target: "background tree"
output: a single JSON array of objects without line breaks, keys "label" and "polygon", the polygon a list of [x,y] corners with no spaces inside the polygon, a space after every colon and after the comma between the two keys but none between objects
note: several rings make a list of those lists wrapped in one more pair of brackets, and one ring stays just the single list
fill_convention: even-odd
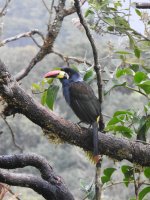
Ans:
[{"label": "background tree", "polygon": [[[70,191],[73,192],[75,199],[93,199],[95,195],[93,178],[94,174],[94,167],[84,158],[84,154],[79,155],[80,150],[76,152],[71,145],[78,146],[89,153],[93,151],[92,136],[91,130],[85,127],[80,127],[75,123],[79,120],[67,109],[58,91],[59,83],[52,80],[43,80],[43,75],[47,71],[65,64],[75,68],[81,72],[85,80],[96,90],[98,84],[98,91],[101,103],[103,98],[103,117],[106,124],[105,131],[110,133],[99,133],[99,152],[110,157],[103,156],[102,168],[100,181],[101,195],[110,200],[109,194],[113,195],[115,199],[120,199],[119,190],[121,190],[121,198],[143,199],[150,191],[149,182],[150,162],[149,155],[150,149],[148,141],[148,136],[150,123],[149,118],[149,99],[150,89],[148,53],[149,49],[149,17],[147,13],[134,9],[137,16],[142,20],[145,30],[144,34],[132,28],[129,23],[132,11],[130,0],[128,10],[124,8],[120,1],[114,1],[110,3],[106,1],[82,1],[66,1],[62,0],[56,1],[32,1],[18,2],[13,1],[1,2],[2,9],[1,14],[5,26],[2,30],[1,50],[0,76],[1,108],[2,123],[1,147],[0,168],[0,181],[7,184],[32,188],[46,199],[74,199]],[[55,166],[71,187],[69,191],[60,177],[56,176],[46,160],[34,154],[29,154],[29,150],[45,156]],[[74,178],[73,174],[82,173],[82,180],[87,173],[89,178],[87,185],[85,180],[80,183],[83,191],[82,195],[75,189],[81,175]],[[29,168],[25,171],[12,172],[2,170],[2,168],[8,169],[21,168],[27,166],[33,166],[40,170],[41,176]],[[48,143],[47,138],[56,143],[64,143],[55,149],[55,145]],[[60,112],[62,117],[47,108],[54,109],[54,100],[56,100],[55,112]],[[41,93],[41,102],[48,107],[44,108],[39,102],[39,99]],[[109,158],[120,161],[127,160],[122,162],[113,163]],[[72,16],[76,11],[80,19],[76,15],[70,24]],[[10,130],[13,140],[5,133]],[[22,176],[23,172],[32,173],[31,175]],[[41,137],[42,130],[47,137]],[[24,155],[17,154],[23,149]],[[20,18],[20,12],[24,7],[24,11]],[[18,116],[18,112],[26,117]],[[78,172],[77,168],[85,169]],[[32,83],[32,98],[30,89]],[[17,152],[16,156],[5,154],[13,154]],[[9,6],[10,11],[6,12]],[[6,65],[11,68],[6,69]],[[43,129],[38,128],[36,124]],[[69,147],[66,143],[71,144]]]}]

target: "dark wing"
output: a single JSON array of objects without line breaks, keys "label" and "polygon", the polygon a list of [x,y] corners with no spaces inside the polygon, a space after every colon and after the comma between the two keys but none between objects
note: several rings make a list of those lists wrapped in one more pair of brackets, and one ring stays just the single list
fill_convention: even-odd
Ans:
[{"label": "dark wing", "polygon": [[79,118],[82,121],[86,123],[90,124],[96,120],[100,113],[100,104],[92,89],[89,85],[84,82],[75,82],[71,83],[69,88],[70,96],[70,105],[72,109]]}]

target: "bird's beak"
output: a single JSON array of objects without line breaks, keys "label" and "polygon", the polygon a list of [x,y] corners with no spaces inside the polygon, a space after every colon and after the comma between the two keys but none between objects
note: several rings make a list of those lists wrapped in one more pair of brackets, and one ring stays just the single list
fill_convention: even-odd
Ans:
[{"label": "bird's beak", "polygon": [[51,71],[45,74],[44,77],[45,78],[55,78],[62,79],[66,77],[66,73],[64,71],[58,70],[54,70],[56,71]]}]

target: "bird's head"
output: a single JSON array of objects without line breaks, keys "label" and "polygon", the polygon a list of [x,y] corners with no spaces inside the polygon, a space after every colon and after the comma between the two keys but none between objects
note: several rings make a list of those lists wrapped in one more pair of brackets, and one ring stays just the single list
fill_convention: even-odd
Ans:
[{"label": "bird's head", "polygon": [[71,80],[76,82],[77,81],[82,81],[82,79],[79,73],[73,69],[68,67],[63,67],[59,70],[57,70],[51,71],[47,73],[46,73],[44,77],[47,78],[57,78],[61,80],[59,81],[67,80]]}]

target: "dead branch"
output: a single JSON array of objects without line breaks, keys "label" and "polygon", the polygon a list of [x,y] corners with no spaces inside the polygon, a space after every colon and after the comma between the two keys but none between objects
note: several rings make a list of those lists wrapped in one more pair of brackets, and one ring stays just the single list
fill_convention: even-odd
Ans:
[{"label": "dead branch", "polygon": [[8,7],[11,1],[12,0],[6,0],[5,4],[1,11],[0,12],[0,17],[4,16],[5,15],[6,15]]},{"label": "dead branch", "polygon": [[86,60],[84,58],[84,60],[81,58],[79,58],[71,56],[67,56],[55,50],[52,50],[52,54],[53,53],[57,55],[62,59],[63,59],[64,62],[69,62],[67,61],[72,60],[80,64],[80,63],[84,63],[88,65],[88,66],[92,66],[92,64]]},{"label": "dead branch", "polygon": [[23,148],[18,144],[17,143],[15,137],[15,135],[11,127],[5,118],[6,117],[4,117],[1,115],[0,114],[1,117],[4,121],[10,131],[12,138],[12,139],[14,146],[20,150],[20,152],[23,152]]},{"label": "dead branch", "polygon": [[[28,187],[32,189],[45,198],[45,199],[50,200],[72,200],[74,199],[72,195],[66,187],[61,177],[57,176],[54,172],[52,168],[46,160],[42,157],[38,155],[34,154],[25,154],[27,155],[21,154],[17,154],[19,155],[12,155],[0,156],[0,181],[7,184],[15,186]],[[13,169],[26,167],[27,166],[32,166],[36,168],[40,171],[41,175],[41,177],[36,176],[29,174],[25,174],[13,173],[9,171],[3,170],[4,169]]]},{"label": "dead branch", "polygon": [[0,42],[0,47],[5,45],[5,44],[19,39],[25,37],[31,37],[34,42],[35,42],[37,46],[39,46],[33,37],[33,35],[37,34],[38,35],[42,38],[43,41],[44,39],[44,38],[43,34],[36,29],[35,29],[33,30],[32,30],[28,32],[22,33],[12,37],[6,39]]}]

